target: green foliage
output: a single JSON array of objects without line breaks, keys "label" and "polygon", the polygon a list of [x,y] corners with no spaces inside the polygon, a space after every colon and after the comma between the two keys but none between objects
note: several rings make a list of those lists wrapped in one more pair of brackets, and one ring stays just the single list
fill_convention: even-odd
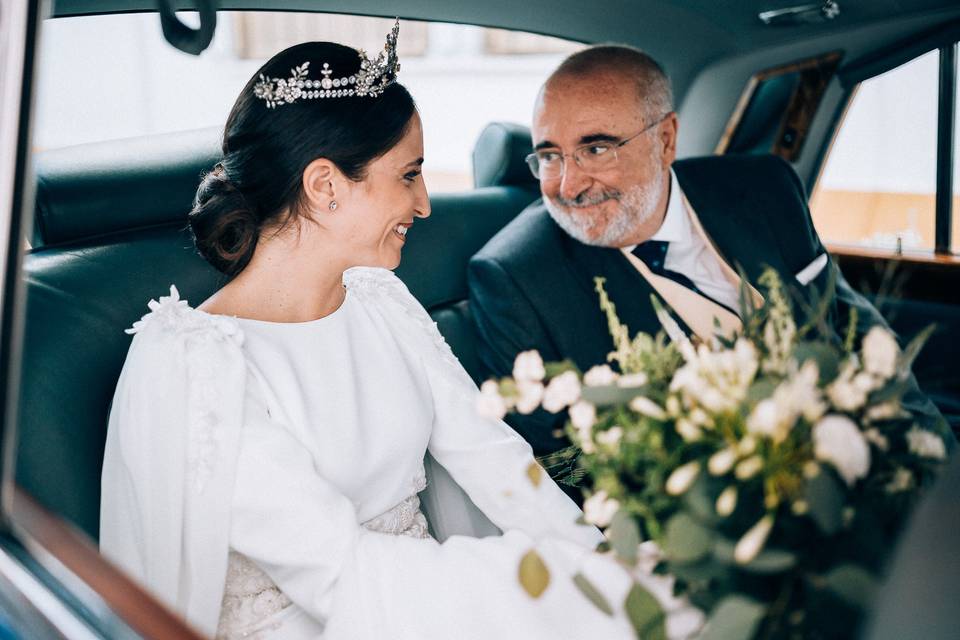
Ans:
[{"label": "green foliage", "polygon": [[625,601],[625,609],[639,640],[666,640],[665,614],[657,599],[639,584],[634,584],[628,594]]},{"label": "green foliage", "polygon": [[705,630],[700,636],[700,640],[747,640],[753,637],[765,612],[764,605],[752,599],[740,596],[731,596],[722,600],[709,617]]}]

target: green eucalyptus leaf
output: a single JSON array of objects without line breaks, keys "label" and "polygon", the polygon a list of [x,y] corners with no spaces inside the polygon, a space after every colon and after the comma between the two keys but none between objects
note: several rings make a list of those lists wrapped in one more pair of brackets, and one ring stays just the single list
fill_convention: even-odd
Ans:
[{"label": "green eucalyptus leaf", "polygon": [[645,640],[666,640],[665,613],[656,598],[640,585],[635,583],[628,594],[625,603],[625,609],[629,619],[637,634],[638,638]]},{"label": "green eucalyptus leaf", "polygon": [[838,531],[842,523],[842,512],[844,501],[843,490],[835,476],[823,467],[818,474],[807,481],[806,490],[806,499],[809,505],[809,514],[822,532],[829,537]]},{"label": "green eucalyptus leaf", "polygon": [[641,538],[638,526],[632,516],[625,510],[621,509],[614,516],[606,533],[607,537],[613,549],[618,557],[631,564],[636,563]]},{"label": "green eucalyptus leaf", "polygon": [[569,359],[564,360],[559,362],[548,362],[544,364],[546,379],[551,379],[568,371],[572,371],[578,374],[581,373],[573,361]]},{"label": "green eucalyptus leaf", "polygon": [[615,385],[605,385],[601,386],[583,386],[581,392],[581,398],[599,407],[604,407],[618,405],[626,405],[634,398],[641,394],[642,387],[628,388],[622,388]]},{"label": "green eucalyptus leaf", "polygon": [[762,400],[772,396],[777,385],[776,381],[770,378],[758,378],[749,388],[747,394],[747,400],[749,404],[755,404]]},{"label": "green eucalyptus leaf", "polygon": [[765,612],[764,606],[756,601],[740,595],[731,595],[721,600],[713,610],[701,635],[699,640],[748,640],[752,639]]},{"label": "green eucalyptus leaf", "polygon": [[821,385],[825,385],[835,380],[839,372],[840,364],[840,356],[835,346],[820,342],[802,342],[795,347],[794,357],[801,366],[808,360],[812,360],[817,364],[819,371],[819,380]]},{"label": "green eucalyptus leaf", "polygon": [[533,598],[538,598],[546,589],[549,584],[550,578],[549,571],[545,564],[535,550],[531,549],[522,557],[519,567],[519,581],[526,592]]},{"label": "green eucalyptus leaf", "polygon": [[613,615],[613,609],[603,594],[584,576],[580,572],[573,577],[573,582],[582,593],[600,610],[609,616]]},{"label": "green eucalyptus leaf", "polygon": [[898,366],[901,372],[901,377],[906,378],[909,374],[913,363],[916,358],[925,344],[934,332],[936,328],[936,324],[930,324],[913,337],[901,354],[898,362]]},{"label": "green eucalyptus leaf", "polygon": [[824,577],[827,588],[852,605],[860,609],[867,609],[872,602],[878,586],[877,581],[869,572],[862,567],[850,564],[846,564],[834,568]]},{"label": "green eucalyptus leaf", "polygon": [[711,532],[686,513],[681,512],[670,518],[666,525],[664,548],[664,552],[669,560],[681,563],[692,563],[700,560],[712,551],[713,543]]},{"label": "green eucalyptus leaf", "polygon": [[746,564],[736,563],[734,556],[735,542],[722,538],[717,540],[714,546],[714,556],[723,563],[735,566],[739,569],[752,573],[761,574],[775,574],[784,572],[794,567],[798,561],[795,554],[786,550],[771,548],[765,548],[750,562]]}]

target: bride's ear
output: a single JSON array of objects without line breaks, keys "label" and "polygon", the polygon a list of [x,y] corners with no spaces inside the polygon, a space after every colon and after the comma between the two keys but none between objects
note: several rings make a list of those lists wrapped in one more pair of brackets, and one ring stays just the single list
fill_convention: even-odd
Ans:
[{"label": "bride's ear", "polygon": [[303,197],[311,213],[320,217],[325,213],[335,210],[337,205],[330,206],[332,202],[336,202],[337,192],[337,184],[341,182],[342,174],[333,162],[324,158],[317,158],[307,165],[303,174]]}]

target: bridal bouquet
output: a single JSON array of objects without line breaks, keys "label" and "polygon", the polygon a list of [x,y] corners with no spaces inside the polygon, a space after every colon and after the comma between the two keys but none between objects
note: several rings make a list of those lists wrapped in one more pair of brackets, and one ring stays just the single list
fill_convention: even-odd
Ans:
[{"label": "bridal bouquet", "polygon": [[[519,354],[511,377],[482,385],[479,403],[485,414],[529,413],[540,407],[555,413],[568,409],[566,432],[575,447],[543,460],[545,468],[566,468],[564,482],[581,484],[585,492],[584,520],[605,530],[607,542],[600,546],[635,573],[643,567],[673,578],[673,592],[707,613],[703,638],[846,637],[852,634],[869,604],[885,559],[913,501],[947,455],[943,437],[916,424],[900,402],[912,362],[930,330],[921,334],[902,350],[887,329],[875,326],[858,342],[854,312],[844,335],[837,335],[825,320],[834,291],[832,281],[822,296],[792,301],[776,273],[768,270],[760,280],[767,293],[761,306],[755,308],[745,291],[741,297],[742,332],[704,344],[639,333],[631,338],[598,278],[595,285],[616,347],[605,364],[581,374],[570,362],[545,364],[536,351]],[[637,583],[623,606],[641,638],[665,638],[664,613],[657,600]],[[550,571],[531,551],[519,566],[520,583],[534,596],[541,591]],[[597,588],[578,575],[576,584],[602,611],[613,611]],[[659,318],[671,335],[677,335],[671,314],[654,298]],[[791,304],[801,304],[809,320],[800,327],[795,323]]]}]

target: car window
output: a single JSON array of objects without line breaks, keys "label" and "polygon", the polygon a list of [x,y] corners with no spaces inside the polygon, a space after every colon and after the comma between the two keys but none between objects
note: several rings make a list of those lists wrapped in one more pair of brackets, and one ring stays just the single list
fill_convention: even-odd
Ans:
[{"label": "car window", "polygon": [[[164,43],[155,14],[134,14],[52,19],[45,26],[40,65],[35,146],[40,150],[82,143],[223,125],[230,107],[245,82],[268,57],[290,45],[307,40],[333,40],[378,52],[392,21],[378,18],[279,12],[221,12],[213,45],[198,58],[181,53]],[[483,126],[492,121],[531,122],[531,107],[540,84],[563,57],[582,45],[544,36],[467,26],[402,20],[399,42],[402,69],[400,79],[411,91],[423,115],[426,157],[425,178],[431,191],[461,190],[472,187],[470,152]]]},{"label": "car window", "polygon": [[[861,246],[883,250],[934,250],[937,145],[939,51],[934,50],[890,71],[865,81],[858,87],[831,147],[811,203],[814,221],[822,238],[829,243]],[[952,246],[957,249],[960,226],[954,222]],[[954,164],[954,189],[960,174],[960,168]],[[955,202],[953,215],[956,220],[958,206]]]}]

